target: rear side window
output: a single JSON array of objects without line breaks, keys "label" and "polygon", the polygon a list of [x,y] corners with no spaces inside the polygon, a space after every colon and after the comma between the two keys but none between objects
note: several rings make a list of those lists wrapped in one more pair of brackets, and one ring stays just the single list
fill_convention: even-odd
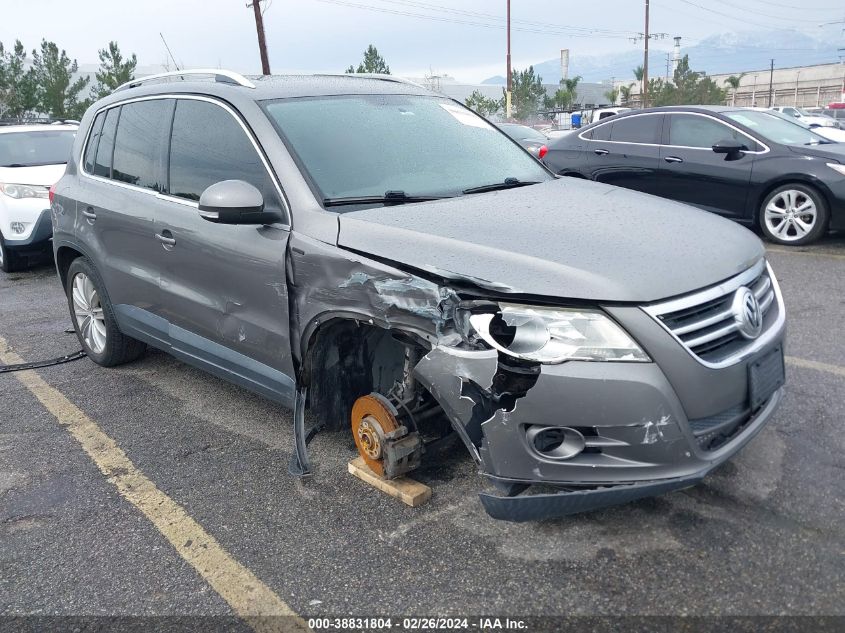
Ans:
[{"label": "rear side window", "polygon": [[94,173],[94,163],[100,136],[106,116],[106,112],[100,112],[96,117],[91,127],[91,131],[87,142],[84,160],[84,170],[89,173]]},{"label": "rear side window", "polygon": [[170,118],[172,102],[160,99],[130,103],[123,105],[117,129],[113,158],[112,179],[157,191],[164,191],[163,149]]},{"label": "rear side window", "polygon": [[170,146],[169,191],[170,195],[197,201],[206,188],[220,181],[234,179],[246,181],[258,188],[263,193],[266,207],[279,209],[280,205],[275,189],[264,165],[244,130],[231,114],[218,105],[198,100],[181,99],[177,101]]},{"label": "rear side window", "polygon": [[120,111],[119,107],[108,110],[106,116],[98,144],[94,166],[92,173],[99,176],[110,178],[115,134]]},{"label": "rear side window", "polygon": [[611,141],[646,144],[657,144],[659,136],[659,127],[662,117],[658,115],[644,115],[640,116],[623,117],[615,120],[613,124],[610,139]]},{"label": "rear side window", "polygon": [[722,123],[707,116],[687,115],[673,115],[669,115],[669,145],[699,148],[709,148],[721,141],[735,141],[749,146],[752,142],[744,135]]},{"label": "rear side window", "polygon": [[610,140],[612,127],[614,126],[614,122],[609,122],[593,129],[591,139],[595,141],[606,141]]}]

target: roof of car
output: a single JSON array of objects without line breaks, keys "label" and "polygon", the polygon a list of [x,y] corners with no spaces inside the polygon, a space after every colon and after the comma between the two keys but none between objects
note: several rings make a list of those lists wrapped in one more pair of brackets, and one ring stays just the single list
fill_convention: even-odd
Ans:
[{"label": "roof of car", "polygon": [[258,101],[285,98],[355,94],[399,94],[432,95],[437,94],[419,85],[393,76],[340,74],[336,75],[276,75],[253,77],[242,77],[253,86],[230,82],[201,79],[188,75],[182,80],[178,76],[129,86],[112,93],[107,101],[168,92],[175,93],[202,93],[217,95],[238,93],[242,98]]}]

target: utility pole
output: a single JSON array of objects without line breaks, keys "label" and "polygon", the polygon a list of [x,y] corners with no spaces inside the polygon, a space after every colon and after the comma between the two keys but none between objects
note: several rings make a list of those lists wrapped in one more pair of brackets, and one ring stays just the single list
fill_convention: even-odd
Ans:
[{"label": "utility pole", "polygon": [[512,109],[512,78],[511,55],[511,4],[510,0],[507,0],[507,56],[506,63],[507,67],[506,90],[506,119],[510,121]]},{"label": "utility pole", "polygon": [[645,0],[645,18],[644,41],[644,52],[643,75],[643,83],[642,98],[643,108],[647,108],[648,92],[648,75],[649,53],[649,43],[650,39],[649,28],[649,15],[650,9],[649,4],[649,0]]},{"label": "utility pole", "polygon": [[774,63],[774,59],[771,59],[770,74],[769,94],[768,105],[771,108],[773,105],[773,79]]},{"label": "utility pole", "polygon": [[266,43],[262,12],[260,5],[261,0],[253,0],[251,4],[245,6],[253,8],[255,18],[260,55],[262,67],[262,74],[266,76],[271,74],[270,69]]},{"label": "utility pole", "polygon": [[650,5],[649,0],[645,0],[645,28],[644,33],[637,34],[637,36],[630,38],[635,44],[640,40],[644,40],[644,55],[643,68],[642,91],[642,102],[643,108],[648,107],[647,103],[648,97],[648,82],[649,60],[649,43],[651,39],[662,39],[667,37],[668,33],[659,33],[651,34],[649,31],[649,25]]}]

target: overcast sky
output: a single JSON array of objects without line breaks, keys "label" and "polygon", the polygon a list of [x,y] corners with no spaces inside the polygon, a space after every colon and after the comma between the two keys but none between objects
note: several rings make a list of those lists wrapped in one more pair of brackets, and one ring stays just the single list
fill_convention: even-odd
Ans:
[{"label": "overcast sky", "polygon": [[[339,72],[359,60],[367,44],[374,43],[396,74],[420,76],[432,69],[472,83],[505,71],[505,0],[263,0],[265,23],[272,72]],[[97,63],[97,49],[116,39],[124,52],[136,52],[141,65],[162,64],[167,55],[158,32],[165,36],[179,65],[224,67],[246,73],[261,72],[253,16],[245,0],[1,0],[0,39],[7,47],[18,37],[30,51],[43,37],[54,41],[82,64]],[[644,0],[513,0],[513,64],[518,67],[558,57],[561,48],[570,48],[573,56],[629,50],[635,46],[628,38],[643,30]],[[813,35],[839,36],[844,25],[818,26],[845,19],[845,3],[838,0],[651,0],[651,31],[683,36],[690,45],[707,36],[728,31],[796,28]],[[655,44],[668,48],[671,40]]]}]

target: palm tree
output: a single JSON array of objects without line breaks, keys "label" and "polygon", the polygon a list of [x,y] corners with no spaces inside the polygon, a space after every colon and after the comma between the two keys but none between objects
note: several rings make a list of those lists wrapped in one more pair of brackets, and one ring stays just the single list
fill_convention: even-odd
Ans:
[{"label": "palm tree", "polygon": [[635,78],[639,83],[640,91],[640,95],[642,95],[643,89],[644,68],[643,65],[638,65],[633,71]]},{"label": "palm tree", "polygon": [[737,92],[740,85],[742,79],[747,73],[742,73],[739,75],[733,75],[725,79],[725,83],[733,90],[732,97],[732,106],[736,105],[735,104]]},{"label": "palm tree", "polygon": [[622,105],[628,105],[631,99],[632,89],[636,84],[629,84],[628,86],[619,86],[619,93],[621,96]]},{"label": "palm tree", "polygon": [[615,87],[605,92],[604,91],[604,96],[608,99],[611,105],[616,105],[620,92],[619,88]]}]

